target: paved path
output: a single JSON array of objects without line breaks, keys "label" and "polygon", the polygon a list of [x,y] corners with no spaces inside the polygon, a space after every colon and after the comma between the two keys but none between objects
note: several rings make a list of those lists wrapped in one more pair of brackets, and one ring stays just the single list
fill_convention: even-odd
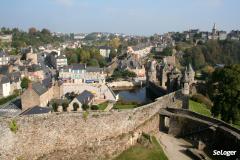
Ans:
[{"label": "paved path", "polygon": [[191,158],[187,156],[187,155],[182,152],[186,150],[186,148],[193,146],[191,144],[182,139],[178,139],[171,136],[167,134],[160,132],[156,137],[160,143],[163,149],[169,160],[191,160]]}]

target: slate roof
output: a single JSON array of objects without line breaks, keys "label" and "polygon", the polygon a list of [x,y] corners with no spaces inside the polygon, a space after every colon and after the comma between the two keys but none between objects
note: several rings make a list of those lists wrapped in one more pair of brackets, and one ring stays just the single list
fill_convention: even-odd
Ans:
[{"label": "slate roof", "polygon": [[10,81],[8,77],[4,75],[0,75],[0,84],[3,84],[11,82]]},{"label": "slate roof", "polygon": [[88,101],[94,98],[94,94],[93,94],[90,92],[86,90],[84,91],[76,97],[77,100],[83,104],[87,101]]},{"label": "slate roof", "polygon": [[96,67],[87,67],[86,70],[88,72],[102,72],[104,70],[102,68]]},{"label": "slate roof", "polygon": [[8,55],[6,52],[0,51],[0,57],[4,57],[3,56],[7,57]]},{"label": "slate roof", "polygon": [[8,72],[8,66],[6,65],[2,66],[0,68],[0,74],[6,75]]},{"label": "slate roof", "polygon": [[38,82],[32,84],[32,88],[39,96],[45,93],[46,91],[47,93],[47,88],[45,86]]},{"label": "slate roof", "polygon": [[21,115],[26,115],[39,114],[43,114],[51,112],[51,109],[47,107],[42,107],[36,106],[31,108],[30,108],[20,114]]}]

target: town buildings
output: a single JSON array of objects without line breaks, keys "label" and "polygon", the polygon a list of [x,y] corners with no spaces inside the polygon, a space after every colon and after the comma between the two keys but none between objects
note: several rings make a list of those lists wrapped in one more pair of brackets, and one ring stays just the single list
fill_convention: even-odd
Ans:
[{"label": "town buildings", "polygon": [[10,60],[10,56],[5,52],[4,51],[0,51],[0,66],[7,65],[8,64]]},{"label": "town buildings", "polygon": [[103,69],[102,68],[94,67],[88,67],[84,64],[75,64],[67,66],[66,66],[60,69],[59,74],[59,79],[65,81],[63,82],[80,83],[105,83],[105,76],[106,76]]},{"label": "town buildings", "polygon": [[105,58],[109,58],[109,56],[111,52],[111,47],[105,46],[101,46],[100,48],[99,46],[100,55],[104,57]]}]

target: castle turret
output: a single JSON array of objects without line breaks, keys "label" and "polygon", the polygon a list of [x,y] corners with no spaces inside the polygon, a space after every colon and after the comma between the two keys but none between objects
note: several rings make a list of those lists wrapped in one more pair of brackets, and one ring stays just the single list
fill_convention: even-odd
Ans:
[{"label": "castle turret", "polygon": [[188,71],[185,71],[183,79],[183,94],[185,95],[189,95],[190,91],[190,88],[189,81],[190,83],[189,78],[187,72]]},{"label": "castle turret", "polygon": [[191,84],[195,83],[195,71],[193,69],[191,64],[189,64],[187,69],[187,73],[189,80],[189,85],[193,85]]}]

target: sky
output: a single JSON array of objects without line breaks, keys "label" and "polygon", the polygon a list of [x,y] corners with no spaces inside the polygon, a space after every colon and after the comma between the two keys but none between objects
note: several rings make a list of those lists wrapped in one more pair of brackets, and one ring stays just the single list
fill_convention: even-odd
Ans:
[{"label": "sky", "polygon": [[47,28],[54,32],[73,33],[105,32],[120,33],[139,35],[151,35],[158,32],[160,34],[171,31],[181,31],[198,28],[204,31],[210,31],[212,28],[214,23],[216,23],[219,30],[224,30],[229,31],[233,29],[240,29],[240,0],[0,0],[0,27],[4,26],[12,28],[17,27],[21,29],[26,30],[31,27],[35,27],[39,29]]}]

